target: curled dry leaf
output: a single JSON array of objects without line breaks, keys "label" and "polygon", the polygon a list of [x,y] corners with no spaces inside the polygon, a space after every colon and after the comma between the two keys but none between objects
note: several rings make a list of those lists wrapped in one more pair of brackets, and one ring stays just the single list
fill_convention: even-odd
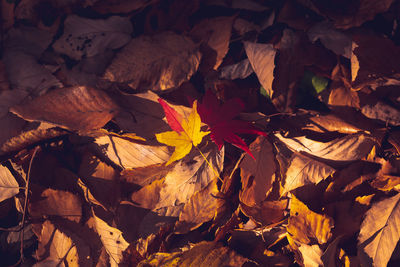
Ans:
[{"label": "curled dry leaf", "polygon": [[381,101],[379,101],[374,104],[368,104],[361,107],[361,112],[367,117],[371,119],[376,119],[382,121],[382,123],[389,124],[396,126],[400,126],[400,111],[396,108],[389,105]]},{"label": "curled dry leaf", "polygon": [[298,153],[293,153],[292,157],[286,173],[286,177],[283,191],[281,195],[292,190],[307,184],[316,184],[325,179],[334,173],[335,169],[323,163],[306,156]]},{"label": "curled dry leaf", "polygon": [[400,238],[400,233],[398,229],[400,228],[400,195],[399,193],[394,196],[373,204],[371,208],[367,211],[361,226],[358,239],[359,243],[359,255],[363,255],[365,252],[372,260],[373,266],[386,266],[389,261],[396,246]]},{"label": "curled dry leaf", "polygon": [[82,86],[72,87],[57,89],[31,100],[11,108],[10,111],[26,120],[33,121],[41,121],[53,123],[62,127],[73,130],[86,131],[100,128],[106,124],[117,112],[119,108],[105,92],[91,88]]},{"label": "curled dry leaf", "polygon": [[203,241],[195,245],[189,250],[184,252],[166,253],[155,253],[147,259],[139,263],[139,267],[152,266],[180,266],[182,267],[197,266],[201,267],[214,266],[239,267],[250,261],[227,247],[223,247],[222,243],[214,242],[209,242]]},{"label": "curled dry leaf", "polygon": [[88,223],[98,234],[100,237],[101,241],[105,248],[109,256],[109,262],[112,267],[118,267],[123,257],[122,252],[130,245],[126,241],[122,235],[122,232],[118,229],[110,226],[104,221],[98,217],[93,213]]},{"label": "curled dry leaf", "polygon": [[9,169],[5,167],[0,165],[0,202],[7,199],[12,197],[18,193],[19,191],[19,185],[12,174]]},{"label": "curled dry leaf", "polygon": [[128,84],[130,87],[139,91],[148,90],[159,91],[177,87],[189,79],[197,71],[201,56],[196,45],[189,39],[183,36],[170,32],[166,32],[151,36],[142,36],[134,39],[119,52],[104,74],[104,79],[114,82]]},{"label": "curled dry leaf", "polygon": [[113,16],[103,20],[99,19],[90,19],[84,18],[74,15],[69,15],[64,22],[64,30],[63,34],[53,45],[54,50],[59,53],[65,54],[72,58],[72,59],[79,60],[83,57],[91,57],[103,53],[108,49],[117,49],[127,44],[131,39],[130,35],[132,32],[132,26],[128,18],[126,17]]},{"label": "curled dry leaf", "polygon": [[218,69],[229,49],[229,44],[234,17],[217,17],[203,20],[194,26],[190,33],[194,40],[203,43],[204,47],[202,49],[203,56],[202,63],[208,68],[214,69]]},{"label": "curled dry leaf", "polygon": [[309,139],[304,136],[289,138],[284,137],[279,134],[275,134],[279,139],[293,150],[299,152],[305,152],[314,156],[326,159],[338,161],[350,161],[362,159],[367,156],[370,151],[372,150],[373,146],[377,144],[373,137],[369,135],[361,133],[358,133],[335,139],[325,143]]},{"label": "curled dry leaf", "polygon": [[266,199],[267,195],[272,189],[272,185],[275,180],[276,175],[275,174],[277,168],[275,162],[272,144],[264,137],[260,135],[250,146],[250,150],[254,155],[255,159],[246,154],[239,166],[242,179],[242,188],[239,197],[240,201],[244,204],[251,207],[258,205],[264,200]]},{"label": "curled dry leaf", "polygon": [[287,227],[288,232],[294,240],[304,244],[310,244],[314,239],[320,244],[325,244],[330,238],[332,236],[331,232],[331,228],[333,228],[334,224],[333,220],[328,216],[319,214],[312,211],[302,202],[293,195],[289,205],[290,211],[290,215]]},{"label": "curled dry leaf", "polygon": [[320,115],[314,116],[309,119],[311,123],[308,123],[304,129],[320,132],[325,133],[323,132],[330,131],[336,131],[342,133],[349,134],[353,134],[364,130],[357,127],[357,126],[345,121],[345,120],[334,114],[328,114],[326,115]]},{"label": "curled dry leaf", "polygon": [[37,128],[32,130],[24,131],[17,135],[12,137],[0,146],[0,154],[10,153],[16,151],[18,151],[29,146],[42,141],[62,136],[67,134],[68,132],[60,128],[54,127],[50,124],[45,123],[41,123]]},{"label": "curled dry leaf", "polygon": [[274,48],[272,44],[266,44],[245,42],[244,45],[245,50],[252,67],[258,78],[260,83],[267,92],[270,97],[272,97],[274,92],[272,86],[274,78],[275,60],[276,49]]}]

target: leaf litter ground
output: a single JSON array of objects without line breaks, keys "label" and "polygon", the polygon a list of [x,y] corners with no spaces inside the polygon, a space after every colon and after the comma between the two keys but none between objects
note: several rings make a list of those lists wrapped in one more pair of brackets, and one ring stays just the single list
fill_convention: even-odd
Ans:
[{"label": "leaf litter ground", "polygon": [[0,266],[55,266],[393,266],[399,265],[400,177],[400,57],[399,2],[394,0],[374,1],[370,0],[350,1],[333,6],[330,2],[294,0],[272,1],[242,0],[238,1],[196,0],[132,1],[122,0],[72,1],[21,0],[1,2],[0,121]]}]

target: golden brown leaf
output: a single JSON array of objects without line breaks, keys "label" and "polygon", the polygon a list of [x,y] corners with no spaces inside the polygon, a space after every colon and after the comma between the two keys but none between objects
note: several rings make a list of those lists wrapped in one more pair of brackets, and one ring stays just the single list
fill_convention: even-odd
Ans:
[{"label": "golden brown leaf", "polygon": [[251,207],[260,203],[265,199],[272,188],[272,184],[275,180],[275,176],[276,168],[272,146],[268,139],[260,135],[250,146],[250,151],[254,154],[255,159],[246,154],[239,166],[241,171],[242,183],[242,189],[240,193],[240,201],[246,205]]},{"label": "golden brown leaf", "polygon": [[156,266],[187,267],[191,266],[206,267],[216,267],[220,266],[233,267],[239,267],[249,261],[232,250],[227,247],[225,247],[220,243],[203,241],[197,244],[186,252],[164,253],[158,253],[154,254],[137,265],[142,267],[147,266]]},{"label": "golden brown leaf", "polygon": [[189,39],[183,36],[175,34],[171,32],[166,32],[151,36],[142,36],[134,39],[127,45],[122,50],[115,58],[104,74],[105,79],[115,82],[128,84],[132,88],[139,91],[148,90],[159,91],[177,87],[190,78],[198,68],[201,56],[197,49],[196,45]]},{"label": "golden brown leaf", "polygon": [[332,219],[327,216],[316,213],[312,211],[303,203],[294,196],[293,195],[289,205],[290,211],[290,215],[287,227],[287,231],[295,240],[304,244],[310,244],[314,240],[321,244],[325,244],[329,240],[332,235],[331,233],[331,229],[334,225]]},{"label": "golden brown leaf", "polygon": [[25,103],[12,107],[10,111],[28,121],[42,121],[52,123],[68,129],[84,131],[101,128],[117,113],[118,107],[107,94],[102,91],[82,86],[63,88],[54,90]]}]

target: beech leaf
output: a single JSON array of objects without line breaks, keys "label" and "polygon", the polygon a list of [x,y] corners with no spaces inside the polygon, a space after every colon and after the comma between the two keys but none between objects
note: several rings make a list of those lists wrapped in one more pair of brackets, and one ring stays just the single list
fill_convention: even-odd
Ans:
[{"label": "beech leaf", "polygon": [[169,32],[165,32],[152,36],[142,36],[134,39],[127,45],[122,50],[115,58],[104,74],[105,79],[114,82],[127,84],[132,88],[140,91],[147,90],[155,90],[153,91],[166,90],[178,86],[189,79],[197,70],[199,66],[201,56],[195,44],[188,38]]},{"label": "beech leaf", "polygon": [[312,211],[302,202],[293,195],[289,205],[290,211],[290,215],[287,227],[287,231],[292,235],[293,239],[301,243],[308,244],[314,239],[318,241],[319,244],[325,244],[329,240],[332,235],[331,228],[333,228],[334,224],[333,220],[328,216],[319,214]]},{"label": "beech leaf", "polygon": [[35,121],[43,121],[53,123],[69,129],[82,131],[96,129],[100,128],[106,124],[118,112],[118,107],[105,92],[91,88],[82,86],[77,86],[58,89],[36,98],[31,101],[25,102],[11,108],[10,111],[26,120]]},{"label": "beech leaf", "polygon": [[286,177],[283,194],[301,186],[309,184],[316,184],[325,179],[329,176],[333,174],[335,170],[331,167],[323,163],[313,159],[304,155],[295,153],[292,157],[290,164],[286,173]]},{"label": "beech leaf", "polygon": [[5,167],[0,165],[0,202],[14,196],[14,195],[18,194],[19,190],[19,185],[12,174],[9,169]]},{"label": "beech leaf", "polygon": [[[188,154],[191,150],[193,146],[197,147],[201,142],[204,136],[208,135],[210,132],[205,132],[200,130],[201,124],[200,116],[197,112],[197,101],[194,101],[192,111],[188,117],[181,119],[176,117],[176,113],[171,112],[170,108],[164,108],[168,106],[168,105],[163,104],[163,107],[167,115],[168,122],[172,129],[180,130],[180,132],[175,130],[156,134],[156,137],[159,142],[167,145],[176,147],[174,151],[166,165],[168,165],[177,160],[181,159]],[[159,103],[164,103],[161,99]]]},{"label": "beech leaf", "polygon": [[359,249],[365,252],[368,256],[372,258],[373,266],[382,267],[387,266],[393,252],[400,238],[400,233],[398,229],[400,229],[400,195],[399,193],[394,196],[373,204],[371,208],[367,211],[364,219],[361,225],[360,231],[358,239],[359,243]]}]

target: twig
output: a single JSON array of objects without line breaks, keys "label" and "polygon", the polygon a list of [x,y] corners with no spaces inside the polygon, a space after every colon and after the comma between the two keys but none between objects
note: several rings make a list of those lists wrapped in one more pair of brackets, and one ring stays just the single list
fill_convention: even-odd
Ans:
[{"label": "twig", "polygon": [[20,258],[17,263],[12,266],[17,266],[24,261],[24,255],[23,251],[24,247],[24,231],[26,215],[26,211],[28,202],[29,186],[31,170],[33,162],[33,160],[35,157],[40,147],[38,146],[37,146],[34,151],[30,160],[27,175],[25,187],[25,198],[24,203],[23,214],[21,224],[20,241]]}]

